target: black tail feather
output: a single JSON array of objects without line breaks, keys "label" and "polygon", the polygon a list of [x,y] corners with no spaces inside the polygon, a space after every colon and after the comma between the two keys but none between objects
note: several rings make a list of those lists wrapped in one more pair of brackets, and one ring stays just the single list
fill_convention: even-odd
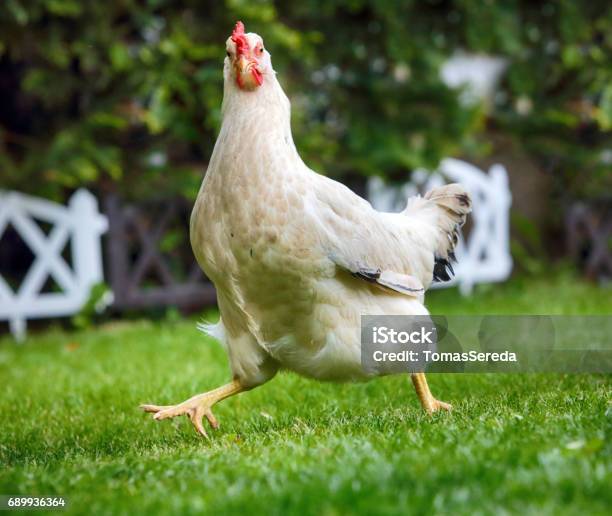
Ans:
[{"label": "black tail feather", "polygon": [[444,281],[448,281],[456,274],[451,262],[457,262],[456,256],[454,251],[448,251],[448,259],[443,258],[435,255],[435,260],[433,274],[433,280],[436,282]]}]

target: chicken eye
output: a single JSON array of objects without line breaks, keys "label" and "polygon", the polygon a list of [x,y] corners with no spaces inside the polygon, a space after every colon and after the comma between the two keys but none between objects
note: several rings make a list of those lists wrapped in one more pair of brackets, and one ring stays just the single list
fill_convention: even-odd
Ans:
[{"label": "chicken eye", "polygon": [[231,54],[228,50],[226,53],[227,57],[231,57]]}]

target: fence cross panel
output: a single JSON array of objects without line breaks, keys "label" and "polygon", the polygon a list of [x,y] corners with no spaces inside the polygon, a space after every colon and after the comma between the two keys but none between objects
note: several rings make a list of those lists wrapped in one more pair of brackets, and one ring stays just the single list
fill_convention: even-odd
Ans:
[{"label": "fence cross panel", "polygon": [[[21,282],[13,288],[6,277],[10,263],[0,263],[0,319],[9,321],[11,331],[18,340],[24,339],[27,319],[72,315],[79,311],[89,298],[91,287],[103,280],[103,273],[100,238],[107,228],[107,218],[99,213],[97,201],[91,193],[82,188],[73,194],[66,206],[16,192],[0,191],[0,245],[13,245],[1,243],[9,227],[29,249],[34,258]],[[58,288],[53,292],[44,292],[43,287],[48,280],[53,280]],[[62,254],[66,244],[70,246],[69,259],[71,266]],[[38,221],[50,227],[49,233],[45,234]]]}]

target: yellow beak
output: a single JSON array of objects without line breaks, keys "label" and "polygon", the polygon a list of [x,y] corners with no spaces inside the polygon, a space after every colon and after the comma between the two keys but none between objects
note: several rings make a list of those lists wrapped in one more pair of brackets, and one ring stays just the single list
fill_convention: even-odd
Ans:
[{"label": "yellow beak", "polygon": [[252,91],[263,84],[263,78],[261,73],[257,69],[257,62],[254,60],[250,60],[243,55],[238,57],[235,63],[236,78],[238,86],[242,89],[248,91]]}]

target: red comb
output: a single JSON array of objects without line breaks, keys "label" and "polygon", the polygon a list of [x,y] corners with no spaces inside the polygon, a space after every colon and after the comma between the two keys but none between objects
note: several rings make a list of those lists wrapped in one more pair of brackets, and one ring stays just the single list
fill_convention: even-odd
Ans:
[{"label": "red comb", "polygon": [[246,54],[249,48],[248,42],[245,36],[244,28],[244,24],[239,20],[236,24],[231,36],[232,41],[236,44],[236,51],[238,56]]}]

